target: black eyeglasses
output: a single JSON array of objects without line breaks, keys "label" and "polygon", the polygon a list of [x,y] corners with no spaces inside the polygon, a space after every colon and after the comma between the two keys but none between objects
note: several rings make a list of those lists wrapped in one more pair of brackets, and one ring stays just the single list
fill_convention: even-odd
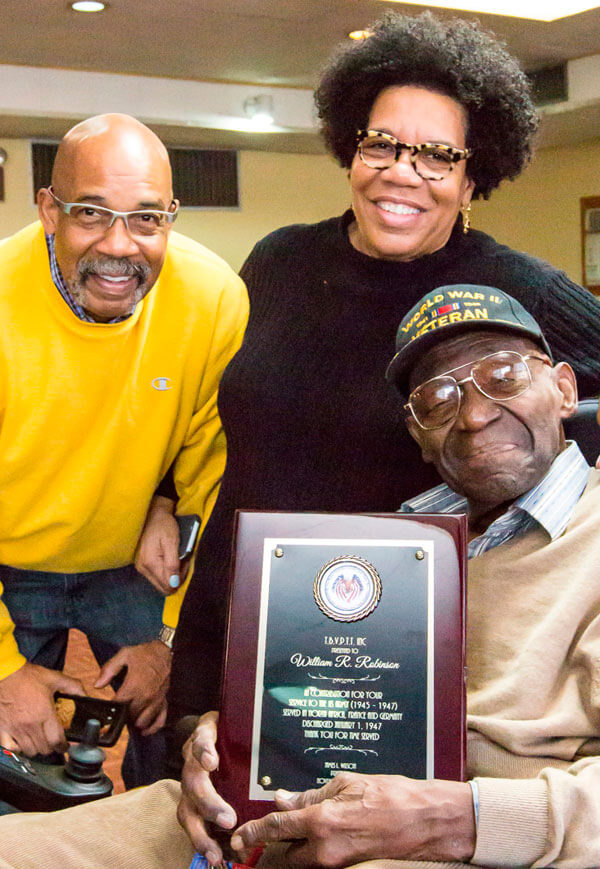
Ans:
[{"label": "black eyeglasses", "polygon": [[462,149],[439,143],[410,144],[401,142],[392,135],[376,130],[358,130],[357,135],[357,146],[360,159],[370,168],[379,169],[389,168],[397,162],[403,150],[408,150],[411,164],[416,173],[425,180],[441,180],[448,176],[457,162],[468,159],[472,152],[468,149]]},{"label": "black eyeglasses", "polygon": [[50,186],[48,191],[59,208],[80,227],[91,232],[106,233],[118,218],[122,219],[128,232],[133,236],[148,237],[159,233],[164,230],[167,225],[173,223],[178,213],[178,203],[174,200],[169,211],[150,209],[122,212],[116,211],[106,207],[84,202],[63,202],[54,192]]},{"label": "black eyeglasses", "polygon": [[[409,410],[417,424],[424,430],[436,430],[452,422],[458,415],[461,402],[462,388],[465,383],[472,382],[480,393],[496,402],[508,401],[521,395],[532,385],[532,374],[526,360],[535,359],[551,367],[551,363],[548,359],[531,354],[524,356],[515,351],[499,351],[471,363],[467,363],[426,381],[411,392],[404,410]],[[451,376],[453,372],[465,367],[471,365],[469,377],[458,380]]]}]

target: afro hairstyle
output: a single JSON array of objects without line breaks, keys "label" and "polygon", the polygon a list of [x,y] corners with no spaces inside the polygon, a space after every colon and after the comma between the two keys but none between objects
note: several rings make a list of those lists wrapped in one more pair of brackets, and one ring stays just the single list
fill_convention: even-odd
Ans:
[{"label": "afro hairstyle", "polygon": [[369,29],[371,35],[359,43],[341,45],[323,72],[314,96],[326,146],[344,168],[350,168],[356,149],[356,131],[368,127],[369,116],[376,97],[386,87],[397,85],[421,86],[454,98],[465,110],[467,117],[466,146],[473,152],[467,164],[467,174],[474,183],[474,197],[487,198],[503,179],[515,179],[531,158],[534,137],[539,123],[528,80],[518,63],[494,37],[481,30],[478,25],[461,19],[441,20],[428,12],[414,17],[388,12]]}]

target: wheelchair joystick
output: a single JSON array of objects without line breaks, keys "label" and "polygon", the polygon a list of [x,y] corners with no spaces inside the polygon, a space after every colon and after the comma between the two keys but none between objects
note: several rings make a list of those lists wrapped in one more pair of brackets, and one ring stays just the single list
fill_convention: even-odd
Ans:
[{"label": "wheelchair joystick", "polygon": [[102,765],[106,756],[104,751],[98,745],[101,723],[96,719],[89,719],[86,723],[81,742],[70,745],[68,752],[68,757],[64,769],[65,776],[75,781],[89,783],[99,781],[102,776]]},{"label": "wheelchair joystick", "polygon": [[105,753],[98,745],[100,722],[95,719],[88,719],[85,725],[83,742],[70,746],[66,764],[63,757],[59,763],[45,763],[37,758],[30,759],[0,746],[0,792],[5,802],[21,811],[53,811],[108,796],[113,792],[112,783],[102,770]]}]

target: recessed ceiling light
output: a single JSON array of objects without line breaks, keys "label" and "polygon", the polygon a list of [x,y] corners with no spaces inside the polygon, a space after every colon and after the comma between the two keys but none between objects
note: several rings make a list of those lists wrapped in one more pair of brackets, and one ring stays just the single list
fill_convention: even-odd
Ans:
[{"label": "recessed ceiling light", "polygon": [[372,35],[372,31],[368,30],[355,30],[348,34],[349,38],[355,40],[362,40],[366,39]]},{"label": "recessed ceiling light", "polygon": [[83,12],[99,12],[104,10],[107,4],[98,0],[74,0],[76,1],[71,3],[71,7],[74,11]]}]

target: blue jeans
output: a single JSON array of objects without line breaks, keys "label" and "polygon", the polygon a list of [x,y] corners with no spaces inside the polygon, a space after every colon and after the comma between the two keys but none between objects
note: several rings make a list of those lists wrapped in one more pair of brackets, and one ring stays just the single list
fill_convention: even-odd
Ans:
[{"label": "blue jeans", "polygon": [[[69,628],[77,628],[86,635],[98,663],[102,665],[123,646],[140,644],[157,638],[162,623],[163,597],[132,565],[121,568],[74,574],[55,573],[21,569],[0,565],[0,580],[4,586],[3,599],[15,624],[15,637],[20,651],[30,662],[61,671],[64,665]],[[129,742],[123,763],[122,776],[127,788],[148,784],[163,777],[165,753],[163,732],[144,738],[135,727],[131,727]],[[113,682],[113,687],[117,687],[123,676]]]}]

